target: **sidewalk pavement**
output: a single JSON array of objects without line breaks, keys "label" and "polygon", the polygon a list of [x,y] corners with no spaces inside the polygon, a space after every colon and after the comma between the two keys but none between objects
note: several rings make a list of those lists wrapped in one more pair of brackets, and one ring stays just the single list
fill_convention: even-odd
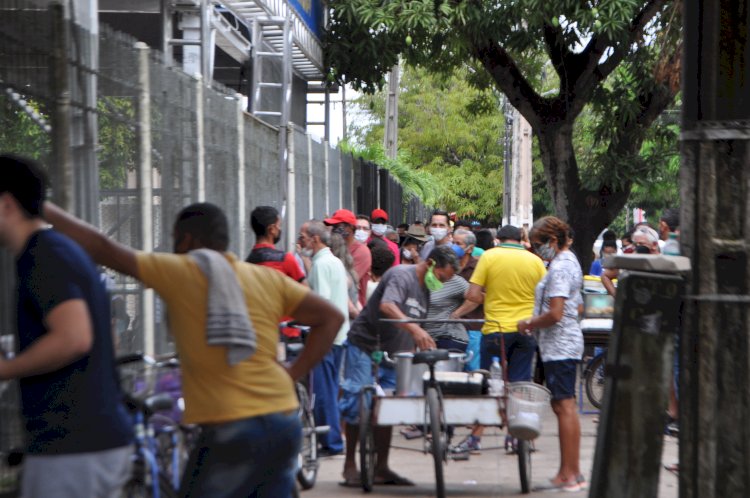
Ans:
[{"label": "sidewalk pavement", "polygon": [[[449,461],[444,465],[446,493],[450,497],[483,497],[527,496],[537,498],[559,495],[581,498],[588,497],[588,491],[565,493],[546,491],[534,491],[534,489],[545,485],[556,473],[559,463],[559,448],[556,419],[550,410],[544,415],[542,435],[535,441],[537,451],[532,454],[532,492],[527,495],[521,495],[517,455],[507,455],[503,448],[505,432],[497,428],[487,428],[482,439],[482,451],[480,455],[472,455],[468,461]],[[434,497],[434,468],[432,456],[421,452],[422,439],[408,441],[399,434],[400,427],[395,427],[390,460],[391,469],[417,483],[415,487],[376,486],[367,497]],[[335,496],[363,496],[362,489],[340,487],[343,456],[321,458],[321,464],[315,488],[300,493],[301,498],[313,498]],[[593,464],[597,429],[596,414],[580,415],[582,432],[581,445],[581,469],[589,482]],[[658,498],[676,498],[678,494],[678,477],[662,467]],[[665,436],[662,464],[671,464],[677,461],[677,438]],[[469,431],[466,427],[456,428],[453,444],[459,442]]]}]

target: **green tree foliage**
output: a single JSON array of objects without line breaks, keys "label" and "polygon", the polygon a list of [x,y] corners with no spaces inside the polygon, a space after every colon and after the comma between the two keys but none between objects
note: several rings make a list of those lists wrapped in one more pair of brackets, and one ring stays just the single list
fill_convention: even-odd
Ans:
[{"label": "green tree foliage", "polygon": [[[472,217],[496,223],[501,217],[503,149],[499,139],[505,127],[498,95],[489,89],[481,90],[469,86],[466,81],[468,70],[464,68],[446,77],[437,76],[423,69],[405,66],[400,84],[398,146],[406,164],[431,175],[438,190],[431,203],[457,213],[459,217]],[[357,103],[363,110],[368,110],[375,118],[354,132],[358,140],[369,147],[382,147],[384,130],[385,96],[381,91],[372,96],[362,96]]]},{"label": "green tree foliage", "polygon": [[396,159],[387,157],[381,142],[363,146],[343,141],[338,143],[341,151],[352,154],[357,157],[375,164],[389,171],[392,176],[402,187],[406,195],[419,198],[427,206],[436,205],[439,188],[434,177],[426,171],[416,169],[412,164],[412,160],[407,150],[399,150]]},{"label": "green tree foliage", "polygon": [[[326,56],[333,77],[366,91],[374,91],[383,81],[383,76],[401,55],[410,63],[448,74],[455,68],[469,65],[482,69],[472,73],[472,82],[480,88],[494,87],[503,92],[530,123],[537,139],[547,188],[556,214],[572,224],[576,232],[576,249],[587,267],[594,238],[622,210],[634,186],[643,182],[653,165],[640,156],[651,124],[673,101],[679,87],[681,47],[680,42],[680,0],[501,0],[490,2],[439,0],[330,0],[330,27],[326,37]],[[582,164],[573,140],[577,120],[588,106],[596,119],[593,134],[596,162]]]},{"label": "green tree foliage", "polygon": [[[34,120],[28,113],[21,109],[19,102],[15,102],[8,98],[0,98],[0,151],[7,153],[12,153],[36,159],[45,162],[51,151],[51,144],[48,133],[43,130],[39,123]],[[35,114],[45,120],[37,103],[24,101]]]},{"label": "green tree foliage", "polygon": [[[134,108],[131,99],[112,97],[102,97],[98,103],[98,151],[100,188],[106,190],[126,187],[127,171],[136,169],[137,161],[137,143],[134,122]],[[31,99],[20,99],[0,98],[0,150],[34,158],[45,164],[51,159],[52,148],[50,132],[43,130],[42,124],[50,124],[49,114],[42,105]],[[23,111],[22,105],[28,106],[30,112]],[[37,119],[31,119],[33,114]]]}]

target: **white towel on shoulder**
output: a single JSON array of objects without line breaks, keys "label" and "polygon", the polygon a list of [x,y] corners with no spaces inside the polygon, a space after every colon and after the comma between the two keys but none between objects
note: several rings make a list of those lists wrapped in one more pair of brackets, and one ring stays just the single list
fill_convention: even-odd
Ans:
[{"label": "white towel on shoulder", "polygon": [[198,249],[188,253],[195,261],[208,280],[208,294],[206,328],[206,338],[209,346],[222,346],[227,347],[227,362],[232,366],[250,357],[255,352],[257,345],[256,333],[248,313],[245,297],[234,270],[232,266],[221,252],[208,249]]}]

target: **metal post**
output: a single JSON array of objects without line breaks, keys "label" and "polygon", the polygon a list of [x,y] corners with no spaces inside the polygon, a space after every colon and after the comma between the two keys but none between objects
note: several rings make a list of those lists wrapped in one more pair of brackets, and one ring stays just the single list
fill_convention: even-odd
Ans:
[{"label": "metal post", "polygon": [[325,213],[323,214],[327,215],[331,213],[330,208],[330,188],[329,181],[330,183],[329,160],[329,146],[327,141],[323,141],[324,153],[324,190],[325,208],[324,206]]},{"label": "metal post", "polygon": [[305,134],[307,145],[307,159],[308,189],[308,214],[307,218],[310,219],[317,217],[314,211],[314,203],[313,199],[314,192],[313,185],[314,181],[313,170],[312,145],[312,139],[309,133]]},{"label": "metal post", "polygon": [[251,93],[249,101],[250,112],[254,114],[260,109],[260,100],[261,88],[260,83],[262,80],[262,59],[259,54],[262,50],[262,35],[260,23],[257,19],[253,19],[252,30],[252,66]]},{"label": "metal post", "polygon": [[[288,153],[287,172],[284,182],[287,186],[286,190],[288,194],[288,202],[286,212],[286,221],[285,232],[287,236],[287,249],[292,250],[296,244],[296,198],[295,181],[296,167],[294,151],[295,151],[295,144],[294,137],[291,136],[284,140],[284,144],[288,144],[288,152],[285,148],[284,153]],[[286,128],[280,130],[286,132]],[[282,184],[282,191],[284,189]]]},{"label": "metal post", "polygon": [[347,126],[347,122],[346,99],[346,85],[342,83],[341,87],[342,95],[342,124],[343,128],[342,133],[342,139],[346,141],[348,137]]},{"label": "metal post", "polygon": [[330,142],[330,92],[329,87],[325,87],[324,100],[324,142]]},{"label": "metal post", "polygon": [[52,153],[51,176],[56,188],[53,191],[53,201],[67,211],[73,212],[75,204],[73,180],[73,166],[71,146],[71,99],[67,57],[67,51],[70,46],[70,37],[68,23],[65,18],[64,7],[59,4],[54,4],[49,7],[53,43],[50,65],[51,80],[50,84],[54,102],[54,111],[51,116],[52,126]]},{"label": "metal post", "polygon": [[172,0],[160,0],[160,15],[162,22],[162,52],[164,55],[164,61],[167,66],[174,65],[173,56],[172,45],[170,41],[173,35],[173,11],[171,3]]},{"label": "metal post", "polygon": [[235,95],[237,99],[236,106],[237,128],[238,141],[237,139],[237,177],[238,199],[238,215],[239,233],[237,242],[240,253],[244,252],[246,248],[247,220],[245,162],[244,135],[244,113],[242,100],[243,96],[239,93]]},{"label": "metal post", "polygon": [[205,145],[204,108],[204,95],[202,79],[201,75],[196,75],[195,84],[196,99],[195,106],[196,132],[196,144],[197,190],[197,202],[204,202],[206,197],[205,160]]},{"label": "metal post", "polygon": [[[152,186],[151,141],[151,129],[149,65],[149,48],[144,42],[137,42],[134,47],[138,52],[138,126],[139,158],[139,184],[141,249],[146,252],[153,251],[153,193]],[[144,352],[152,356],[155,351],[154,296],[152,289],[144,289],[141,304],[141,309],[144,343]]]},{"label": "metal post", "polygon": [[203,77],[203,83],[210,87],[212,80],[212,71],[213,47],[210,22],[210,18],[212,6],[208,0],[201,0],[200,11],[200,31],[201,73]]},{"label": "metal post", "polygon": [[[291,99],[292,59],[291,55],[293,34],[290,24],[290,19],[286,18],[283,24],[284,37],[282,79],[282,86],[283,98],[281,110],[279,133],[279,164],[280,184],[282,188],[282,208],[291,202],[292,197],[288,195],[287,185],[285,181],[288,177],[287,168],[292,156],[287,148],[287,142],[294,131],[289,126],[289,119]],[[294,235],[293,232],[297,229],[294,225],[295,218],[294,211],[290,206],[288,218],[289,222],[286,228],[288,234]],[[289,247],[294,247],[295,239]],[[289,189],[293,188],[291,183]]]}]

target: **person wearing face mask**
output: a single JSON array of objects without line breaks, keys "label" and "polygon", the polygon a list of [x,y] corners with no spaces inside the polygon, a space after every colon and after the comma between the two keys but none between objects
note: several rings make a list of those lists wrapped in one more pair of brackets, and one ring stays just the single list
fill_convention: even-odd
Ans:
[{"label": "person wearing face mask", "polygon": [[358,298],[360,306],[364,306],[366,299],[367,284],[370,278],[372,260],[370,251],[365,244],[357,241],[354,236],[357,223],[357,219],[352,211],[345,209],[339,209],[333,213],[331,217],[324,220],[325,224],[331,227],[332,233],[337,233],[343,237],[347,244],[349,251],[352,256],[354,263],[354,269],[359,278],[358,287]]},{"label": "person wearing face mask", "polygon": [[274,247],[281,238],[281,219],[277,210],[270,206],[258,206],[251,212],[250,221],[251,227],[256,237],[256,243],[247,257],[246,262],[270,267],[277,270],[298,282],[306,285],[306,279],[305,274],[292,253],[285,252]]},{"label": "person wearing face mask", "polygon": [[421,259],[426,259],[429,253],[436,247],[443,245],[449,245],[452,243],[452,239],[450,235],[450,226],[449,215],[446,211],[437,210],[432,213],[429,229],[432,239],[424,245],[420,252]]},{"label": "person wearing face mask", "polygon": [[354,239],[358,242],[363,244],[367,244],[371,237],[372,231],[371,222],[369,217],[360,213],[356,218],[356,222],[354,235]]},{"label": "person wearing face mask", "polygon": [[429,239],[424,228],[421,224],[411,224],[408,228],[405,234],[405,238],[401,247],[401,262],[405,264],[416,264],[421,261],[420,254],[420,249],[425,242],[429,240]]},{"label": "person wearing face mask", "polygon": [[[631,238],[635,248],[633,254],[655,255],[660,254],[659,241],[659,235],[654,229],[646,225],[639,225],[634,230]],[[607,268],[602,271],[601,278],[602,284],[610,295],[614,297],[616,294],[616,288],[613,282],[619,275],[619,270],[615,268]]]},{"label": "person wearing face mask", "polygon": [[[345,344],[344,378],[340,403],[342,416],[346,422],[346,456],[344,465],[342,486],[361,487],[360,475],[356,463],[357,443],[359,439],[359,404],[362,387],[375,383],[372,373],[373,353],[387,352],[392,355],[400,351],[412,351],[416,347],[422,350],[432,349],[437,346],[429,333],[416,323],[395,323],[382,322],[381,318],[400,319],[424,319],[427,314],[430,293],[440,290],[445,282],[449,281],[458,270],[458,261],[451,246],[440,246],[431,252],[426,260],[415,265],[398,265],[385,272],[378,286],[362,311],[352,324]],[[374,480],[375,484],[414,485],[411,481],[398,475],[388,467],[388,453],[392,430],[392,426],[375,426],[374,431],[375,449],[377,456]],[[394,369],[390,364],[381,363],[378,370],[380,386],[384,389],[395,389],[396,377]]]},{"label": "person wearing face mask", "polygon": [[[498,229],[499,246],[486,250],[479,260],[470,280],[470,285],[466,297],[470,302],[483,303],[485,317],[480,344],[480,368],[489,370],[494,357],[506,358],[507,377],[510,382],[530,381],[532,377],[532,365],[536,350],[536,343],[533,337],[522,335],[516,326],[519,319],[529,316],[533,311],[535,285],[545,276],[546,270],[540,258],[526,250],[521,243],[522,233],[518,227],[507,225]],[[469,437],[451,450],[457,454],[475,453],[480,450],[481,426],[476,426]]]},{"label": "person wearing face mask", "polygon": [[570,251],[568,242],[569,226],[557,217],[547,216],[535,222],[530,234],[531,244],[538,256],[549,263],[548,272],[535,288],[534,314],[518,321],[517,328],[520,333],[529,338],[536,334],[543,364],[546,384],[552,395],[551,406],[558,420],[561,461],[558,472],[550,481],[550,488],[565,491],[578,491],[587,487],[586,481],[580,471],[579,463],[580,443],[580,426],[575,399],[575,387],[577,368],[584,350],[583,336],[578,320],[578,301],[583,281],[582,269],[576,256]]},{"label": "person wearing face mask", "polygon": [[389,239],[385,237],[386,232],[388,229],[387,220],[388,222],[388,215],[386,211],[378,208],[372,211],[371,215],[372,225],[372,239],[384,243],[393,253],[395,258],[394,265],[400,265],[400,251],[398,245]]}]

